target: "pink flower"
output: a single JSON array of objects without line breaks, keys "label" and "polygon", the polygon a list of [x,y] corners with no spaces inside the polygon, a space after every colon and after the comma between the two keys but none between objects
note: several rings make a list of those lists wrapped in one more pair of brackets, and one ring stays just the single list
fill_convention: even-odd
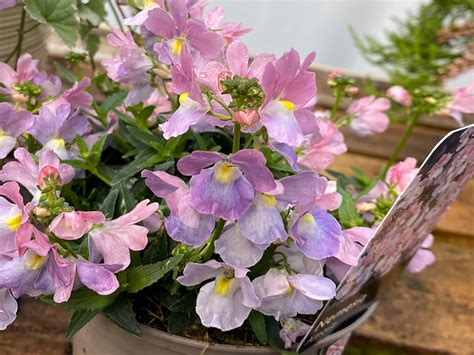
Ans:
[{"label": "pink flower", "polygon": [[435,261],[436,258],[434,254],[429,250],[432,246],[434,242],[434,236],[431,234],[429,234],[422,244],[419,250],[415,254],[407,266],[407,271],[412,273],[416,273],[420,272]]},{"label": "pink flower", "polygon": [[63,212],[52,221],[49,227],[50,231],[54,233],[58,237],[65,240],[73,240],[78,239],[88,232],[92,229],[93,224],[99,224],[105,222],[105,216],[101,212],[91,211],[86,212],[78,211],[73,211],[69,212]]},{"label": "pink flower", "polygon": [[382,98],[376,98],[373,96],[368,96],[354,101],[348,108],[347,113],[353,116],[350,126],[357,134],[362,136],[369,135],[376,133],[382,133],[387,129],[389,122],[389,118],[384,112],[390,108],[390,103],[388,99]]},{"label": "pink flower", "polygon": [[462,119],[462,113],[474,113],[474,81],[467,86],[459,89],[453,94],[451,103],[447,107],[451,115],[461,126],[465,125]]},{"label": "pink flower", "polygon": [[236,112],[233,117],[233,121],[241,124],[242,126],[247,127],[251,126],[259,120],[259,115],[257,111],[253,110],[243,110]]},{"label": "pink flower", "polygon": [[404,106],[410,106],[412,103],[411,98],[407,90],[401,86],[399,85],[394,85],[396,86],[392,86],[386,91],[386,95],[394,101]]},{"label": "pink flower", "polygon": [[16,4],[16,0],[0,0],[0,10],[6,9],[7,8],[14,7]]},{"label": "pink flower", "polygon": [[309,104],[316,96],[316,87],[315,74],[308,70],[316,55],[313,51],[301,63],[299,54],[293,49],[277,60],[266,65],[262,76],[261,83],[265,96],[265,100],[260,110],[261,122],[267,130],[269,137],[279,143],[284,143],[293,147],[301,146],[306,140],[305,136],[317,132],[316,120],[313,113],[307,108]]},{"label": "pink flower", "polygon": [[53,151],[49,150],[44,150],[39,153],[39,164],[37,165],[28,151],[24,148],[17,148],[14,153],[15,161],[11,161],[5,164],[0,171],[0,180],[5,181],[13,181],[23,185],[33,196],[35,202],[41,194],[41,192],[37,186],[40,172],[44,167],[49,166],[55,168],[59,172],[60,180],[63,185],[68,184],[74,177],[75,173],[74,168],[66,164],[61,164],[59,159]]},{"label": "pink flower", "polygon": [[105,264],[117,265],[121,265],[120,270],[125,269],[130,263],[130,254],[129,250],[137,251],[142,250],[146,247],[148,241],[147,237],[148,231],[146,227],[135,225],[151,216],[158,209],[158,204],[154,203],[148,204],[150,200],[144,200],[137,205],[132,211],[114,220],[106,221],[96,228],[94,228],[89,232],[90,240],[90,247],[95,248],[103,257]]},{"label": "pink flower", "polygon": [[38,179],[38,185],[40,189],[44,189],[48,186],[47,179],[57,179],[58,183],[61,184],[61,179],[58,170],[54,167],[48,165],[44,167],[43,167],[40,171]]},{"label": "pink flower", "polygon": [[413,179],[416,175],[418,171],[416,167],[417,162],[415,158],[408,157],[405,160],[398,163],[389,168],[386,180],[388,184],[392,185],[396,185],[395,190],[399,194],[403,192],[403,191]]},{"label": "pink flower", "polygon": [[12,69],[8,64],[4,63],[0,63],[0,83],[3,84],[4,88],[0,88],[0,93],[5,93],[9,95],[15,95],[16,91],[12,86],[17,83],[21,83],[33,80],[34,76],[39,73],[37,67],[39,62],[38,60],[34,60],[30,54],[23,54],[19,59],[17,63],[17,70]]},{"label": "pink flower", "polygon": [[347,147],[344,142],[344,136],[331,121],[324,119],[318,119],[317,124],[319,128],[319,133],[314,135],[313,136],[305,151],[304,155],[297,159],[299,163],[313,169],[318,170],[324,169],[334,161],[334,156],[343,154],[347,151]]},{"label": "pink flower", "polygon": [[208,28],[214,31],[223,37],[225,46],[231,43],[235,40],[248,33],[252,30],[248,28],[243,28],[241,24],[234,23],[228,22],[224,22],[224,10],[220,7],[215,7],[209,11],[204,17],[204,21]]}]

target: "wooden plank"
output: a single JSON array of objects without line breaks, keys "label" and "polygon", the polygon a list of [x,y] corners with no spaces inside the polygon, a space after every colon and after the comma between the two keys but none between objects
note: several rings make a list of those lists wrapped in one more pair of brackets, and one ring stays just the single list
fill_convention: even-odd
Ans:
[{"label": "wooden plank", "polygon": [[[391,155],[403,134],[405,126],[397,124],[392,124],[385,133],[364,137],[356,136],[346,127],[342,129],[345,139],[346,144],[351,152],[357,153],[368,156],[382,158],[386,159]],[[414,157],[420,161],[424,160],[427,155],[431,150],[445,135],[448,131],[431,128],[416,126],[405,147],[401,150],[400,159],[409,156]]]},{"label": "wooden plank", "polygon": [[51,306],[41,302],[25,296],[21,298],[19,305],[19,309],[16,321],[5,330],[0,332],[0,354],[7,355],[41,354],[56,355],[68,355],[72,353],[72,348],[70,343],[65,340],[64,335],[69,319],[69,312],[63,308]]},{"label": "wooden plank", "polygon": [[[474,241],[474,221],[472,217],[474,214],[474,181],[472,178],[461,192],[457,199],[440,221],[435,229],[443,233],[443,237],[454,242],[458,239],[464,237],[468,239],[471,245]],[[330,167],[332,169],[347,174],[351,174],[351,167],[356,166],[370,176],[377,176],[385,161],[383,159],[364,156],[352,153],[347,153],[337,157]],[[460,241],[459,246],[464,241]],[[454,239],[453,235],[458,237]]]},{"label": "wooden plank", "polygon": [[405,273],[394,289],[387,294],[372,317],[356,333],[352,343],[358,346],[380,344],[384,347],[392,347],[404,350],[395,354],[409,354],[413,353],[432,354],[472,354],[474,347],[474,295],[472,291],[474,270],[474,250],[470,248],[460,248],[436,241],[433,249],[438,261],[419,274],[413,274]]}]

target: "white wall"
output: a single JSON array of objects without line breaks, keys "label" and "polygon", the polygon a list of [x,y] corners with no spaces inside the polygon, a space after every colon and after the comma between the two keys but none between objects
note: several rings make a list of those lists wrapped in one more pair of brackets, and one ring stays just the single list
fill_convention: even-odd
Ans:
[{"label": "white wall", "polygon": [[[391,18],[395,17],[404,18],[408,10],[416,10],[420,4],[428,2],[425,0],[272,0],[209,0],[209,7],[220,6],[224,8],[227,20],[235,22],[242,22],[245,26],[255,29],[243,38],[252,53],[265,52],[273,52],[280,54],[292,47],[304,55],[311,51],[317,51],[316,63],[325,65],[345,68],[359,72],[377,75],[383,75],[381,71],[366,62],[354,45],[348,26],[352,25],[359,34],[369,34],[379,39],[384,39],[383,30],[389,28],[395,28]],[[467,83],[469,78],[465,76],[460,82]],[[471,71],[470,80],[474,80]]]}]

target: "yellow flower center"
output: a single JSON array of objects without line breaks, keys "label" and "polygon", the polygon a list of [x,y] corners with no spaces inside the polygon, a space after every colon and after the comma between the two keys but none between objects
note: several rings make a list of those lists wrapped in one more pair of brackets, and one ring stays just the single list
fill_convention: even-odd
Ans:
[{"label": "yellow flower center", "polygon": [[42,266],[44,265],[47,259],[45,256],[42,256],[37,254],[33,251],[31,249],[27,251],[26,258],[26,266],[33,270],[37,270]]},{"label": "yellow flower center", "polygon": [[307,224],[315,225],[314,224],[316,223],[314,218],[312,214],[311,213],[307,213],[300,218],[300,222]]},{"label": "yellow flower center", "polygon": [[215,169],[214,176],[215,180],[220,183],[224,184],[228,184],[232,182],[233,178],[233,175],[234,167],[231,165],[224,164],[219,166]]},{"label": "yellow flower center", "polygon": [[152,0],[146,0],[144,3],[144,8],[149,7],[155,4],[156,3]]},{"label": "yellow flower center", "polygon": [[286,295],[291,295],[292,291],[293,293],[293,289],[292,285],[289,285],[287,289],[284,293]]},{"label": "yellow flower center", "polygon": [[56,148],[60,149],[65,148],[65,141],[61,138],[56,138],[52,140],[52,145]]},{"label": "yellow flower center", "polygon": [[295,104],[290,101],[286,100],[280,100],[279,102],[285,107],[288,112],[294,111],[296,108]]},{"label": "yellow flower center", "polygon": [[1,138],[5,136],[6,136],[6,132],[0,129],[0,138]]},{"label": "yellow flower center", "polygon": [[7,226],[10,230],[15,231],[20,227],[22,219],[22,215],[20,214],[7,218],[5,222]]},{"label": "yellow flower center", "polygon": [[184,36],[181,37],[175,40],[174,41],[171,46],[171,50],[172,54],[176,56],[180,56],[182,48],[185,38]]},{"label": "yellow flower center", "polygon": [[189,93],[188,92],[184,92],[186,93],[183,93],[180,95],[178,100],[179,100],[180,105],[183,105],[186,99],[189,97]]},{"label": "yellow flower center", "polygon": [[233,278],[228,278],[224,275],[221,275],[216,278],[214,292],[219,295],[226,297],[227,296],[232,285]]},{"label": "yellow flower center", "polygon": [[276,205],[277,201],[275,197],[275,196],[272,195],[262,194],[262,196],[265,206],[270,207],[274,207]]}]

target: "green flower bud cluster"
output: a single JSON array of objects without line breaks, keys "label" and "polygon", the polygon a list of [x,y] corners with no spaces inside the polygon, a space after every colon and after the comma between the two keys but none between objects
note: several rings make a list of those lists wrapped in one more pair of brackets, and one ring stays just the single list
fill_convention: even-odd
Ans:
[{"label": "green flower bud cluster", "polygon": [[231,78],[229,77],[220,81],[220,83],[222,90],[222,94],[228,94],[232,97],[232,101],[229,105],[229,108],[238,111],[238,110],[251,109],[256,110],[262,105],[265,97],[263,90],[256,79],[243,78],[236,75]]},{"label": "green flower bud cluster", "polygon": [[65,56],[66,61],[72,65],[78,64],[82,62],[86,62],[88,55],[87,53],[83,53],[71,52]]},{"label": "green flower bud cluster", "polygon": [[426,114],[433,114],[440,111],[445,108],[448,103],[450,99],[448,95],[437,88],[429,86],[424,86],[414,90],[411,94],[414,105],[413,105],[419,113]]},{"label": "green flower bud cluster", "polygon": [[24,96],[29,99],[34,98],[40,95],[41,93],[41,87],[32,83],[31,81],[26,81],[28,82],[17,83],[13,84],[12,87],[16,92]]}]

